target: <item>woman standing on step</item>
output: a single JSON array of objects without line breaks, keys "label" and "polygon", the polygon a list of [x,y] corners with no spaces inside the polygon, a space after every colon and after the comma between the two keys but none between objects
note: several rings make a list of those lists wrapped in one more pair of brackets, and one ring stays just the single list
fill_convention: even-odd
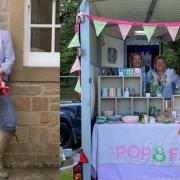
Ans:
[{"label": "woman standing on step", "polygon": [[[3,156],[5,153],[9,143],[12,137],[16,130],[16,115],[14,107],[12,101],[11,97],[8,95],[3,95],[5,96],[0,96],[0,179],[3,178],[7,178],[8,176],[7,172],[4,169],[3,163],[2,160]],[[8,78],[8,76],[11,72],[15,59],[15,57],[12,43],[11,36],[9,32],[4,30],[0,30],[0,75],[3,79],[4,82],[7,82]]]}]

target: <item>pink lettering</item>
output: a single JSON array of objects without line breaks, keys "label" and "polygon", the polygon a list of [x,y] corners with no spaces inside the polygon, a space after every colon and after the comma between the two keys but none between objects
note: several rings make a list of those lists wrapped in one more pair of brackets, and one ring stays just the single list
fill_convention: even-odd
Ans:
[{"label": "pink lettering", "polygon": [[124,146],[117,146],[116,151],[117,152],[116,155],[117,160],[119,160],[121,155],[125,154],[126,150],[126,147]]},{"label": "pink lettering", "polygon": [[[140,148],[139,150],[138,146],[134,145],[132,145],[128,147],[128,152],[127,150],[128,157],[133,158],[138,158],[138,157],[140,154]],[[132,154],[132,152],[133,152],[133,153]],[[134,152],[135,152],[135,153],[134,154]]]},{"label": "pink lettering", "polygon": [[169,157],[172,162],[175,158],[177,154],[177,150],[179,149],[176,148],[173,148],[169,149]]},{"label": "pink lettering", "polygon": [[150,156],[152,154],[152,150],[148,147],[142,147],[141,159],[144,159],[146,155],[147,156]]}]

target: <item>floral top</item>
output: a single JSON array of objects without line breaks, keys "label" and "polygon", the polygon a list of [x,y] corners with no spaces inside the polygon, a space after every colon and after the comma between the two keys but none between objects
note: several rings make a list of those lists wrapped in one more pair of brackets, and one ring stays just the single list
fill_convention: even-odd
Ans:
[{"label": "floral top", "polygon": [[167,99],[171,99],[171,95],[172,96],[174,91],[176,87],[176,86],[180,85],[180,79],[176,73],[175,73],[174,69],[169,69],[168,67],[165,72],[163,78],[159,78],[161,77],[153,70],[149,71],[147,74],[147,83],[151,85],[158,84],[158,91],[160,91],[161,95]]}]

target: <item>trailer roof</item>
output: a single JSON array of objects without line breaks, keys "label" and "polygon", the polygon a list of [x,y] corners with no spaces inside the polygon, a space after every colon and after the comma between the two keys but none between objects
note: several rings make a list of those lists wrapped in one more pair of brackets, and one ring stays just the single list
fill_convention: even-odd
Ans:
[{"label": "trailer roof", "polygon": [[[111,18],[115,19],[119,19],[133,21],[154,22],[171,22],[180,21],[180,0],[89,0],[90,4],[90,14],[93,15]],[[115,36],[120,37],[121,35],[117,26],[118,25],[108,25],[104,30],[106,34],[111,34],[111,36]],[[167,29],[164,27],[157,27],[156,31],[155,32],[154,37],[162,37],[166,39],[170,40],[170,38]],[[129,37],[132,38],[134,37],[134,31],[137,30],[143,30],[142,27],[133,27],[129,33]],[[176,38],[180,38],[180,30],[179,32]]]}]

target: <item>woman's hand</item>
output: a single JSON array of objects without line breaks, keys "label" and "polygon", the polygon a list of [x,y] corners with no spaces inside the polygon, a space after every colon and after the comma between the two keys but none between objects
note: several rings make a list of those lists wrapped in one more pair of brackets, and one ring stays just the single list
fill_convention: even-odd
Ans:
[{"label": "woman's hand", "polygon": [[3,69],[1,67],[0,69],[0,75],[1,77],[4,73]]}]

